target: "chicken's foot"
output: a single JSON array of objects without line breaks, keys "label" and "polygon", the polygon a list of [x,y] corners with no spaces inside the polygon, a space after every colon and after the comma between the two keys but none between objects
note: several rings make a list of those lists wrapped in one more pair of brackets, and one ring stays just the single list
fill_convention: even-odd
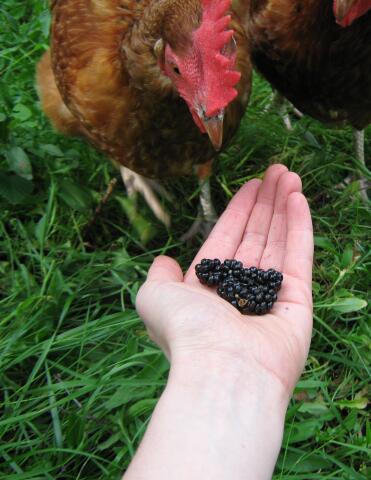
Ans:
[{"label": "chicken's foot", "polygon": [[[169,214],[166,211],[161,204],[154,191],[155,190],[160,193],[164,194],[164,188],[159,184],[153,180],[149,180],[142,176],[123,166],[120,166],[121,175],[127,191],[128,196],[131,197],[137,192],[142,195],[156,217],[167,227],[169,227],[171,222]],[[169,195],[166,193],[165,197]]]}]

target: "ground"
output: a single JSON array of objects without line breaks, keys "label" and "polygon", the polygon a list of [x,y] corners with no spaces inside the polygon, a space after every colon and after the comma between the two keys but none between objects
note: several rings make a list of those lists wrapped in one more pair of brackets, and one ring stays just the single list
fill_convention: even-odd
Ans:
[{"label": "ground", "polygon": [[[185,269],[201,241],[189,247],[178,240],[192,222],[197,203],[197,184],[193,177],[166,185],[175,200],[166,204],[174,219],[170,232],[157,222],[144,204],[136,211],[120,182],[98,216],[93,214],[111,179],[119,176],[111,164],[83,141],[63,137],[54,132],[40,110],[34,86],[35,64],[47,47],[49,20],[46,1],[21,2],[16,0],[3,0],[0,9],[0,158],[0,410],[0,472],[3,479],[118,479],[133,455],[166,380],[169,364],[148,337],[133,307],[135,295],[154,256],[162,252],[177,258]],[[359,480],[371,477],[367,461],[371,432],[367,411],[370,352],[370,326],[366,312],[371,263],[369,239],[370,212],[360,200],[357,184],[338,186],[354,167],[351,129],[330,130],[307,118],[295,123],[293,132],[287,132],[276,114],[264,111],[269,101],[270,87],[259,78],[255,78],[253,99],[239,131],[230,148],[216,159],[211,189],[219,214],[239,186],[249,179],[261,175],[270,163],[281,162],[300,175],[313,213],[316,247],[314,275],[315,319],[311,352],[287,413],[283,445],[274,479],[336,479]],[[366,132],[366,158],[371,156],[371,129]]]}]

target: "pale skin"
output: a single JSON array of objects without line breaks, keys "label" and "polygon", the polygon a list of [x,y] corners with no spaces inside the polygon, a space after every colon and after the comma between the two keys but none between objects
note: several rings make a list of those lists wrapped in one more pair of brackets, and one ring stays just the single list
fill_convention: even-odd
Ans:
[{"label": "pale skin", "polygon": [[[137,308],[153,340],[161,347],[171,364],[169,380],[154,412],[143,440],[123,480],[247,480],[271,479],[281,444],[285,413],[295,385],[302,371],[308,354],[312,328],[312,306],[311,283],[313,255],[313,233],[310,213],[306,199],[301,193],[301,179],[282,165],[273,165],[267,171],[262,181],[255,179],[245,184],[233,198],[184,276],[176,260],[163,256],[157,257],[149,270],[147,280],[138,293]],[[285,277],[276,303],[270,313],[261,317],[243,315],[216,294],[215,290],[201,285],[195,275],[193,266],[204,258],[234,258],[243,261],[244,265],[279,269]]]}]

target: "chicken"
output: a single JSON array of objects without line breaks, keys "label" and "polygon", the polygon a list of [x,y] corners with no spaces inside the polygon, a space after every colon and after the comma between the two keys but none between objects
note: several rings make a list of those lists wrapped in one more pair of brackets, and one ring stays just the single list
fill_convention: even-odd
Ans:
[{"label": "chicken", "polygon": [[82,135],[120,166],[128,190],[141,189],[157,215],[167,224],[167,218],[145,177],[154,178],[172,177],[192,173],[195,169],[202,183],[209,218],[211,210],[208,186],[203,184],[210,171],[209,164],[216,152],[228,142],[237,128],[244,112],[250,95],[252,68],[245,30],[228,0],[53,0],[52,5],[53,16],[50,52],[45,53],[37,68],[37,83],[43,109],[56,128],[64,134]]},{"label": "chicken", "polygon": [[371,121],[371,0],[241,0],[237,10],[242,18],[249,38],[253,64],[278,92],[285,97],[301,112],[309,115],[325,123],[338,125],[348,122],[359,132],[355,134],[359,160],[364,161],[362,157],[362,138],[359,131],[365,128]]}]

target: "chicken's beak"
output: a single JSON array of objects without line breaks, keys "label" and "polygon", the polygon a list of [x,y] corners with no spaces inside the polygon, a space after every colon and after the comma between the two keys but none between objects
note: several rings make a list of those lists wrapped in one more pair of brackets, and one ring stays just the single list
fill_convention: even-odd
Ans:
[{"label": "chicken's beak", "polygon": [[348,13],[352,7],[355,2],[356,4],[356,0],[334,0],[334,13],[337,22],[341,22]]},{"label": "chicken's beak", "polygon": [[220,113],[212,117],[208,117],[202,114],[200,117],[201,122],[209,137],[212,144],[216,151],[219,151],[222,145],[223,137],[223,129],[224,111],[221,111]]}]

